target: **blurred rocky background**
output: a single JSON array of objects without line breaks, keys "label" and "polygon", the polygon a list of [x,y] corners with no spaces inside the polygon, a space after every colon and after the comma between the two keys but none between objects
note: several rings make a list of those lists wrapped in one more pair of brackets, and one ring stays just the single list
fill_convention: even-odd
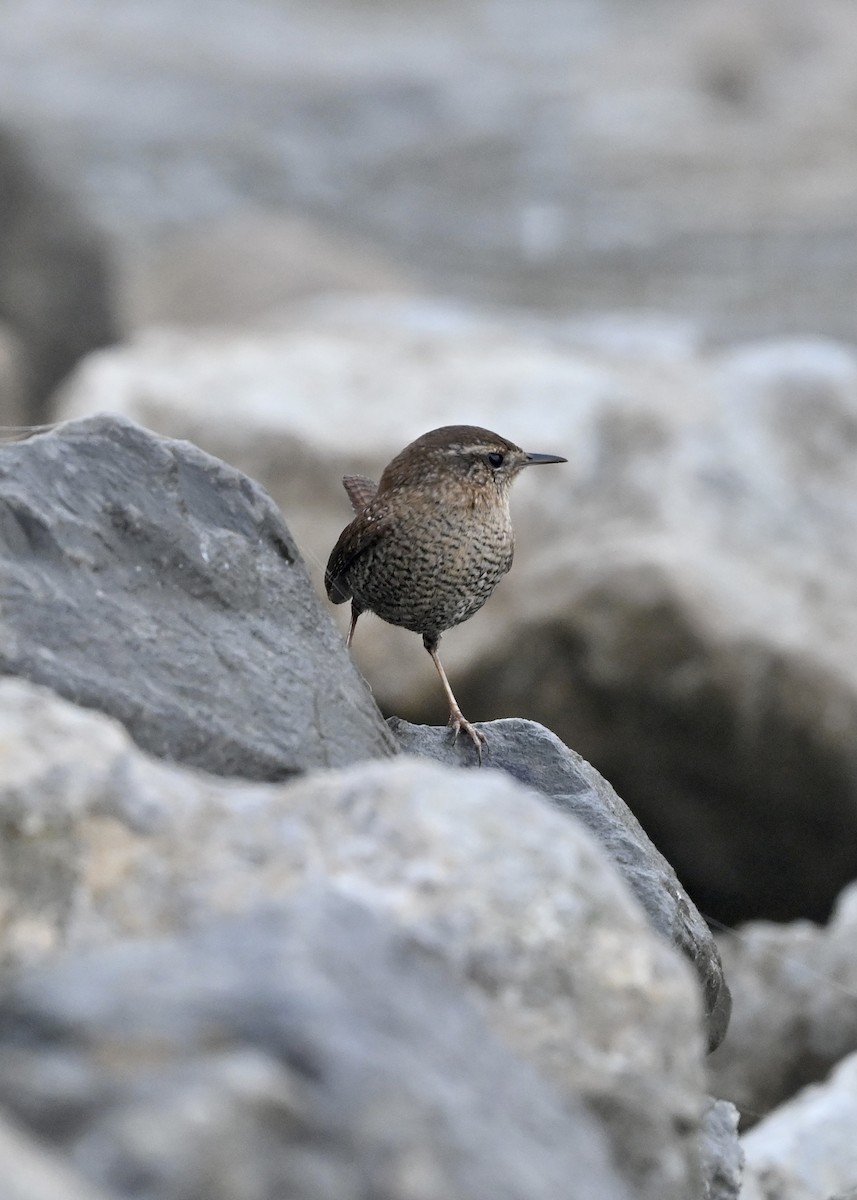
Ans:
[{"label": "blurred rocky background", "polygon": [[[519,540],[514,569],[479,616],[444,638],[444,662],[470,719],[525,717],[544,723],[612,782],[711,922],[741,927],[722,947],[736,1005],[731,1031],[712,1060],[711,1090],[739,1105],[746,1126],[777,1110],[746,1137],[748,1200],[825,1200],[857,1186],[848,1137],[810,1162],[805,1130],[846,1128],[857,1090],[847,1056],[857,1051],[857,987],[845,948],[855,920],[848,886],[857,876],[857,589],[853,551],[857,508],[857,13],[851,0],[314,0],[148,0],[8,0],[0,6],[0,421],[21,426],[113,411],[170,437],[187,438],[261,482],[279,506],[317,588],[329,549],[350,514],[340,475],[377,472],[410,439],[440,423],[482,423],[532,450],[565,454],[570,465],[520,481],[512,500]],[[138,697],[117,670],[124,706],[107,707],[149,752],[236,776],[248,746],[270,766],[296,730],[259,717],[280,609],[272,608],[212,670],[252,662],[252,726],[231,737],[228,686],[189,715],[185,704],[205,637],[181,640],[186,616],[177,607],[169,669],[157,682],[159,721],[141,739]],[[364,618],[354,655],[384,713],[432,724],[445,718],[435,674],[418,638]],[[28,644],[19,630],[1,646],[4,666],[99,708],[80,682],[87,635],[75,632],[73,673],[55,642]],[[46,553],[39,481],[7,466],[3,477],[15,518],[4,534],[15,553]],[[175,564],[170,504],[208,527],[209,515],[166,477],[164,509],[148,513],[147,563]],[[156,590],[131,589],[139,541],[122,561],[137,645],[159,646]],[[358,678],[347,676],[356,727],[378,747],[386,736]],[[350,726],[319,737],[318,766],[357,758]],[[54,573],[6,585],[15,600],[54,588],[67,560],[47,555]],[[78,1197],[59,1164],[40,1165],[48,1195]],[[140,500],[128,490],[121,529],[140,532]],[[91,628],[94,614],[66,621],[79,596],[51,632]],[[236,597],[195,561],[202,590]],[[820,1097],[797,1091],[821,1080],[843,1059]],[[277,579],[276,538],[259,571]],[[191,1195],[153,1181],[146,1197]],[[96,515],[102,484],[82,473]],[[23,1125],[34,1124],[21,1098],[8,1106]],[[269,695],[293,695],[287,678]],[[207,757],[206,729],[221,752]],[[261,946],[270,931],[247,926]]]},{"label": "blurred rocky background", "polygon": [[223,0],[205,10],[172,2],[11,0],[3,5],[3,114],[63,182],[106,238],[123,328],[154,321],[248,321],[284,300],[326,286],[386,287],[395,282],[451,296],[561,310],[656,309],[692,321],[718,340],[811,332],[852,339],[853,314],[844,299],[857,271],[853,226],[855,160],[853,7],[848,0],[647,0],[477,0],[395,4],[377,0]]}]

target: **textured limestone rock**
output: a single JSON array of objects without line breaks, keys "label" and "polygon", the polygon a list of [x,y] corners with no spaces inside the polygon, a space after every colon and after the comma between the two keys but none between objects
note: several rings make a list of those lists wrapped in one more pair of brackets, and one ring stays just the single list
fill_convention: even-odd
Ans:
[{"label": "textured limestone rock", "polygon": [[700,1138],[700,1153],[703,1182],[702,1200],[738,1200],[743,1176],[744,1156],[737,1134],[739,1115],[733,1104],[722,1100],[711,1100],[704,1113]]},{"label": "textured limestone rock", "polygon": [[0,740],[5,758],[0,795],[0,910],[7,969],[130,935],[170,934],[193,923],[283,899],[307,883],[324,882],[393,919],[421,943],[441,953],[468,985],[502,1039],[568,1093],[582,1097],[603,1115],[618,1162],[648,1200],[683,1200],[698,1177],[697,1131],[702,1108],[703,1013],[692,971],[650,926],[630,892],[588,831],[500,772],[455,770],[409,758],[312,775],[278,786],[213,779],[151,758],[136,749],[120,726],[97,713],[88,713],[18,680],[0,685]]},{"label": "textured limestone rock", "polygon": [[498,1042],[475,1005],[441,961],[401,935],[390,921],[331,894],[316,892],[293,903],[157,941],[128,942],[37,972],[0,1003],[0,1096],[20,1120],[69,1155],[75,1166],[119,1197],[147,1196],[151,1200],[282,1200],[350,1200],[383,1195],[394,1200],[476,1200],[501,1195],[512,1200],[629,1200],[641,1194],[613,1167],[604,1126],[579,1100],[561,1095]]},{"label": "textured limestone rock", "polygon": [[[699,977],[708,1024],[710,1048],[718,1046],[726,1033],[732,1004],[714,938],[668,863],[652,844],[633,814],[594,768],[542,726],[519,720],[506,720],[481,725],[488,739],[483,756],[483,766],[501,770],[546,796],[557,808],[583,822],[609,854],[657,930],[692,961]],[[389,724],[404,751],[451,765],[459,764],[469,751],[453,744],[447,728],[415,726],[393,718]]]},{"label": "textured limestone rock", "polygon": [[71,424],[22,444],[0,447],[0,567],[4,580],[0,635],[0,673],[19,675],[52,688],[76,702],[120,718],[140,745],[157,755],[216,773],[270,779],[315,766],[335,766],[392,752],[392,741],[309,581],[295,546],[270,498],[253,482],[190,445],[162,439],[126,421],[105,417]]}]

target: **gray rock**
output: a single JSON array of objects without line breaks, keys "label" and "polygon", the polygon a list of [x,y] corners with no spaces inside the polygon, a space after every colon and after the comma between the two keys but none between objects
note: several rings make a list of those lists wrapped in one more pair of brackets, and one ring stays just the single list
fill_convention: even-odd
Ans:
[{"label": "gray rock", "polygon": [[0,650],[0,673],[20,675],[121,720],[138,743],[156,755],[221,774],[271,780],[314,766],[334,766],[393,752],[392,740],[310,584],[294,543],[269,497],[251,480],[186,443],[168,441],[120,419],[104,417],[69,424],[25,443],[0,448],[0,567],[5,581]]},{"label": "gray rock", "polygon": [[[657,930],[691,960],[699,976],[708,1023],[709,1045],[712,1050],[723,1041],[729,1021],[731,1000],[714,938],[668,863],[656,849],[632,813],[599,772],[545,728],[533,722],[513,719],[480,724],[488,739],[483,758],[483,765],[501,770],[545,795],[557,808],[578,818],[595,836],[618,867]],[[388,723],[404,751],[451,765],[472,762],[467,746],[453,745],[446,727],[416,726],[392,717]]]},{"label": "gray rock", "polygon": [[807,1085],[822,1080],[839,1061],[857,1050],[857,964],[853,950],[857,941],[857,883],[842,892],[830,923],[822,928],[804,920],[782,926],[757,921],[719,939],[724,965],[734,996],[733,1017],[726,1040],[708,1061],[710,1089],[716,1094],[732,1100],[743,1114],[745,1129]]},{"label": "gray rock", "polygon": [[43,1140],[36,1140],[4,1115],[0,1120],[0,1187],[3,1200],[119,1200],[114,1192],[109,1194],[74,1170],[57,1154],[48,1149]]},{"label": "gray rock", "polygon": [[704,1183],[703,1200],[738,1200],[743,1174],[744,1155],[738,1139],[738,1128],[739,1114],[732,1103],[720,1100],[711,1100],[703,1115],[700,1137],[700,1149],[701,1171]]},{"label": "gray rock", "polygon": [[104,241],[69,196],[8,132],[0,130],[0,319],[7,323],[23,346],[25,365],[24,379],[26,399],[18,423],[30,424],[45,419],[48,395],[83,355],[118,338],[118,323],[112,307],[111,282]]},{"label": "gray rock", "polygon": [[603,1124],[578,1101],[555,1091],[497,1041],[476,1006],[441,962],[366,908],[316,891],[291,904],[161,941],[125,943],[27,977],[0,1005],[0,1097],[22,1122],[69,1155],[75,1166],[119,1197],[150,1200],[361,1200],[368,1196],[428,1200],[557,1200],[631,1200],[639,1195],[614,1168]]},{"label": "gray rock", "polygon": [[849,1189],[857,1178],[857,1145],[854,1138],[857,1125],[857,1054],[852,1054],[822,1083],[808,1087],[762,1120],[742,1138],[745,1160],[745,1174],[741,1200],[813,1200]]},{"label": "gray rock", "polygon": [[151,758],[137,749],[119,724],[18,680],[0,682],[0,736],[4,766],[0,790],[0,868],[6,971],[120,937],[174,933],[192,924],[286,898],[307,884],[324,882],[383,913],[450,962],[507,1044],[570,1095],[583,1097],[604,1119],[617,1160],[646,1200],[685,1200],[699,1173],[696,1137],[702,1105],[704,1045],[700,993],[689,966],[650,926],[638,904],[593,835],[514,780],[496,771],[460,771],[408,757],[308,775],[283,786],[217,779]]}]

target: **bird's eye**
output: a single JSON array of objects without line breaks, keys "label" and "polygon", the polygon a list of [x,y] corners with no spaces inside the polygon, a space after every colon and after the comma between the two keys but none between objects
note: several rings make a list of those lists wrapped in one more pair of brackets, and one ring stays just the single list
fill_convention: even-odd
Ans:
[{"label": "bird's eye", "polygon": [[486,458],[488,463],[492,468],[497,469],[503,465],[505,456],[502,452],[495,451],[487,454]]}]

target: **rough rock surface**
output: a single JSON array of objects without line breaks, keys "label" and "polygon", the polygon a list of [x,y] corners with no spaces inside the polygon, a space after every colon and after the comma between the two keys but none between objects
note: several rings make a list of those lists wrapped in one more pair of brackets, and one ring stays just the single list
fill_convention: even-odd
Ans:
[{"label": "rough rock surface", "polygon": [[[543,727],[523,720],[506,720],[478,725],[488,738],[483,754],[483,766],[500,770],[546,796],[561,811],[580,819],[612,858],[646,912],[653,926],[693,963],[699,977],[708,1024],[710,1049],[720,1045],[728,1026],[731,1001],[715,940],[665,858],[657,851],[630,810],[593,767]],[[447,728],[417,726],[392,718],[389,724],[403,751],[455,766],[469,750],[453,744]]]},{"label": "rough rock surface", "polygon": [[111,303],[109,271],[103,241],[67,194],[48,178],[43,166],[35,164],[19,142],[7,132],[0,129],[0,319],[12,329],[23,351],[24,411],[12,421],[0,412],[7,424],[29,424],[43,420],[49,394],[80,357],[95,348],[116,340],[118,325]]},{"label": "rough rock surface", "polygon": [[0,448],[0,569],[4,578],[0,646],[0,673],[20,675],[53,688],[75,702],[119,717],[139,744],[155,754],[219,774],[274,779],[314,766],[335,766],[393,752],[392,740],[311,586],[295,546],[270,498],[255,483],[190,445],[162,439],[126,421],[104,417],[71,424],[27,442]]},{"label": "rough rock surface", "polygon": [[745,1173],[741,1200],[815,1200],[849,1188],[857,1178],[857,1054],[843,1061],[824,1083],[810,1086],[768,1116],[743,1137],[742,1144],[745,1155]]},{"label": "rough rock surface", "polygon": [[[319,305],[263,336],[215,340],[163,334],[90,358],[64,391],[64,416],[112,406],[169,434],[190,436],[261,480],[282,507],[308,561],[320,567],[351,513],[339,479],[347,471],[374,474],[410,438],[434,425],[467,417],[533,448],[567,454],[570,465],[520,480],[511,499],[517,534],[516,562],[484,610],[443,639],[443,657],[458,698],[470,719],[522,715],[540,721],[592,761],[629,804],[703,912],[732,925],[750,916],[825,919],[837,893],[857,875],[857,763],[852,732],[857,722],[857,589],[850,562],[857,507],[853,452],[857,439],[857,357],[851,348],[821,341],[781,342],[703,357],[689,342],[649,333],[617,350],[621,330],[605,333],[610,351],[597,349],[597,327],[489,318],[412,305]],[[443,718],[443,697],[430,661],[415,636],[367,618],[355,640],[355,655],[385,712],[432,724]]]},{"label": "rough rock surface", "polygon": [[733,1105],[724,1100],[711,1100],[704,1114],[700,1139],[700,1155],[703,1180],[702,1200],[738,1200],[743,1176],[744,1155],[737,1136],[739,1114]]},{"label": "rough rock surface", "polygon": [[0,794],[2,938],[8,968],[128,935],[156,935],[289,896],[305,884],[323,881],[395,919],[420,941],[441,952],[470,987],[503,1039],[568,1093],[582,1096],[603,1116],[621,1167],[648,1200],[685,1200],[697,1169],[696,1135],[702,1109],[702,1018],[698,989],[689,968],[654,930],[590,832],[499,771],[461,771],[407,757],[272,785],[219,780],[152,759],[135,748],[120,725],[16,679],[0,684],[0,738],[5,760]]},{"label": "rough rock surface", "polygon": [[441,961],[401,935],[390,921],[331,894],[318,894],[235,921],[211,925],[170,940],[121,944],[32,975],[0,1003],[0,1098],[20,1120],[67,1153],[77,1167],[118,1196],[159,1200],[283,1200],[357,1200],[370,1195],[399,1200],[480,1200],[493,1195],[515,1200],[629,1200],[640,1194],[626,1185],[613,1165],[603,1127],[577,1099],[563,1098],[495,1039],[482,1016]]},{"label": "rough rock surface", "polygon": [[850,886],[840,897],[830,923],[822,928],[805,921],[782,926],[758,921],[720,939],[724,967],[735,1003],[728,1035],[719,1050],[708,1060],[710,1087],[715,1094],[732,1100],[743,1114],[745,1127],[770,1112],[808,1084],[821,1081],[840,1060],[857,1052],[857,964],[853,950],[857,941],[857,885]]}]

